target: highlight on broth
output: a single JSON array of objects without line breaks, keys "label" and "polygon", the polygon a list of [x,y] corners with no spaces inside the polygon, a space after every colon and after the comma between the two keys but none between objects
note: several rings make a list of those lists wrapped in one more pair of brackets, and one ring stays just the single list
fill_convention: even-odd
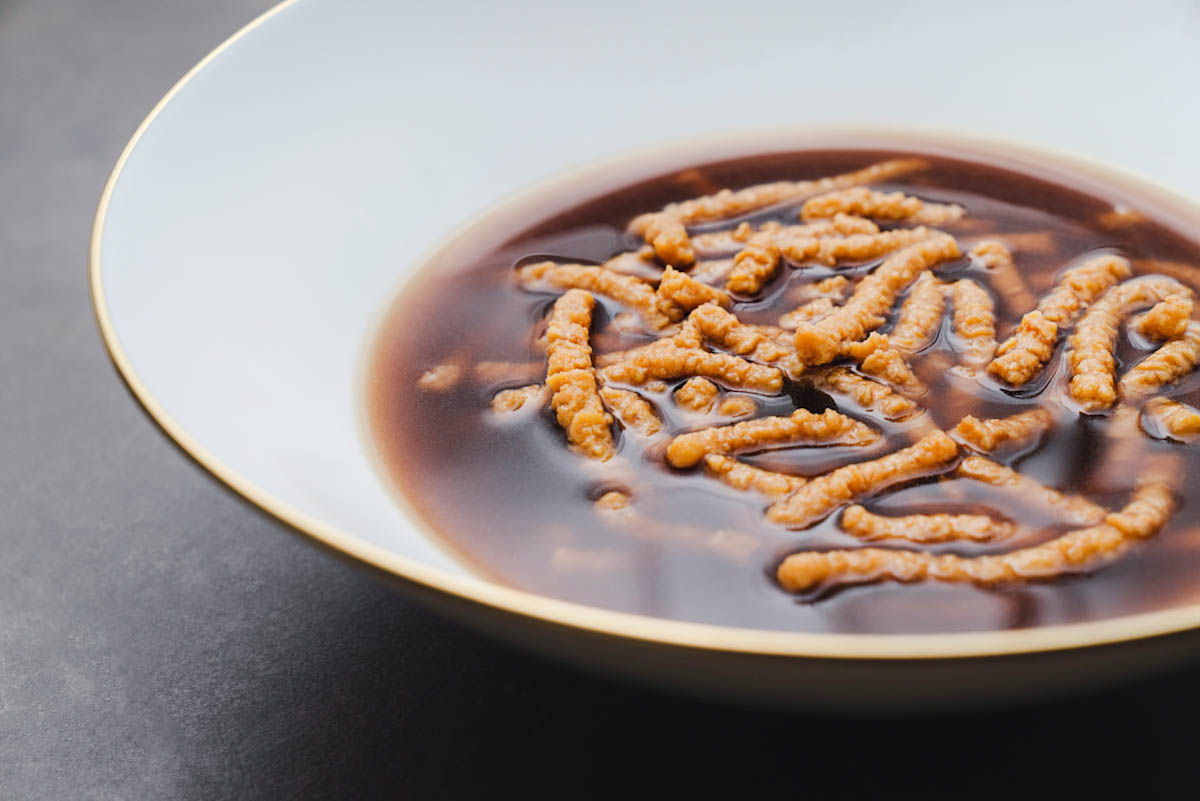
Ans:
[{"label": "highlight on broth", "polygon": [[[1074,220],[1021,210],[1020,197],[998,200],[952,185],[955,164],[902,154],[813,180],[775,180],[691,197],[635,214],[603,258],[550,258],[511,247],[488,266],[489,283],[458,282],[454,290],[496,299],[479,310],[513,317],[507,329],[526,341],[504,361],[471,343],[405,356],[421,363],[410,390],[451,417],[487,420],[488,427],[536,427],[552,419],[565,457],[555,464],[591,488],[587,504],[549,501],[572,515],[544,528],[558,531],[543,570],[617,575],[639,557],[630,539],[656,543],[655,560],[703,550],[723,566],[702,568],[712,599],[769,577],[770,592],[818,611],[855,586],[1015,588],[1052,587],[1098,574],[1137,551],[1175,520],[1200,426],[1200,411],[1184,401],[1200,356],[1200,323],[1192,322],[1196,269],[1168,247],[1169,263],[1121,233],[1152,222],[1102,209]],[[669,481],[685,482],[687,498],[705,497],[693,511],[661,500]],[[574,525],[596,529],[585,546],[571,542]],[[470,461],[504,471],[503,453]],[[753,611],[709,617],[754,624]],[[447,535],[470,555],[471,535],[452,531]],[[668,613],[701,619],[683,600]],[[494,510],[519,519],[527,506]],[[832,622],[829,629],[882,627]]]}]

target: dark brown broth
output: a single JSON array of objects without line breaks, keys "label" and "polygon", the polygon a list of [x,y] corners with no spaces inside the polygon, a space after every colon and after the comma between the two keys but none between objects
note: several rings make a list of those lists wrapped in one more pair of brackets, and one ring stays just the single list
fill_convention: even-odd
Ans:
[{"label": "dark brown broth", "polygon": [[[1002,629],[1091,620],[1200,601],[1199,448],[1156,441],[1147,451],[1172,450],[1187,460],[1178,490],[1182,505],[1164,530],[1121,560],[1090,575],[990,588],[930,582],[908,585],[886,582],[796,598],[781,591],[772,577],[780,558],[799,550],[863,545],[839,530],[836,513],[810,529],[792,532],[765,521],[766,498],[733,490],[700,472],[671,470],[632,437],[617,435],[621,455],[633,468],[629,481],[607,480],[570,450],[550,410],[498,422],[488,403],[497,390],[531,383],[528,376],[485,386],[467,379],[445,395],[414,388],[424,370],[455,357],[520,363],[545,359],[534,343],[556,295],[526,291],[512,281],[513,266],[540,257],[595,263],[641,244],[623,232],[627,221],[638,213],[724,186],[821,176],[908,154],[856,150],[795,152],[720,162],[657,177],[561,211],[551,209],[487,257],[426,275],[397,302],[379,336],[370,367],[368,405],[373,435],[389,476],[432,528],[482,572],[506,584],[560,598],[636,613],[700,622],[787,630],[896,633]],[[1109,231],[1095,221],[1117,201],[1138,208],[1136,197],[1098,197],[992,165],[933,156],[930,170],[879,186],[967,207],[969,223],[945,228],[965,240],[990,233],[1052,231],[1054,252],[1014,254],[1034,293],[1044,293],[1065,266],[1105,248],[1129,256],[1199,264],[1200,246],[1152,220]],[[1036,451],[994,457],[1039,480],[1114,507],[1125,500],[1134,476],[1102,480],[1106,417],[1062,417],[1052,437]],[[1037,536],[989,545],[955,543],[930,549],[967,555],[1003,551],[1048,539],[1065,530],[1009,494],[959,479],[965,498],[952,501],[933,482],[919,482],[864,502],[870,510],[892,514],[989,508],[1036,529]],[[962,415],[997,416],[1033,407],[1032,389],[1013,395],[990,383],[927,368],[921,375],[932,391],[924,401],[940,426],[953,426]],[[901,426],[872,420],[887,440],[865,455],[855,448],[779,449],[745,457],[751,464],[810,475],[907,445]],[[752,302],[735,304],[734,312],[745,321],[772,323],[793,306],[785,300],[787,288],[836,271],[807,267],[785,270]],[[631,490],[640,517],[660,523],[635,532],[607,523],[591,506],[600,493],[615,488]],[[759,415],[787,414],[799,405],[815,410],[837,406],[832,397],[799,383],[779,397],[759,397]],[[741,561],[716,553],[688,532],[741,531],[758,539],[757,549]],[[599,353],[652,339],[603,331],[619,307],[598,295],[592,342]],[[672,434],[706,425],[675,410],[667,393],[652,397]],[[1194,405],[1200,402],[1200,378],[1193,374],[1164,393]],[[1033,389],[1061,391],[1062,347]],[[1123,334],[1117,359],[1124,367],[1148,353]],[[936,267],[942,277],[976,275],[979,269],[964,259]],[[793,222],[795,205],[741,218]],[[944,326],[940,338],[914,365],[939,352],[952,355]],[[998,303],[1000,339],[1016,319]],[[873,269],[874,263],[838,273]]]}]

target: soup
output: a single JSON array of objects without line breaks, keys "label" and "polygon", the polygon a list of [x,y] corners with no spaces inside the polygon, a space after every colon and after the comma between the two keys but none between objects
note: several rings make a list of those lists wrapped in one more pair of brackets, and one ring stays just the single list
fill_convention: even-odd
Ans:
[{"label": "soup", "polygon": [[424,270],[396,302],[377,337],[370,364],[368,410],[374,443],[388,476],[439,537],[482,574],[515,587],[590,605],[681,620],[782,630],[891,633],[990,630],[1092,620],[1200,601],[1200,530],[1197,526],[1200,324],[1192,321],[1200,247],[1169,222],[1152,219],[1134,191],[1112,186],[1103,195],[989,163],[940,153],[846,150],[795,151],[697,165],[591,195],[569,208],[542,208],[475,258]]}]

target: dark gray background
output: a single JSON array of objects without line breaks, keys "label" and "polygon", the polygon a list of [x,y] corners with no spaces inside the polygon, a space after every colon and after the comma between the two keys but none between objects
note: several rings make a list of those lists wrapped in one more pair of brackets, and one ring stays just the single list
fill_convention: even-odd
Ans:
[{"label": "dark gray background", "polygon": [[720,788],[745,796],[764,789],[811,797],[859,797],[886,789],[917,794],[995,797],[1125,789],[1147,796],[1195,795],[1197,671],[1059,704],[963,718],[846,722],[728,709],[618,686],[541,662],[462,631],[312,547],[231,497],[174,449],[135,407],[108,363],[92,322],[86,283],[86,248],[94,207],[106,175],[136,124],[179,75],[239,26],[272,4],[262,0],[0,0],[0,504],[0,799],[416,798],[622,794],[653,784],[682,797]]}]

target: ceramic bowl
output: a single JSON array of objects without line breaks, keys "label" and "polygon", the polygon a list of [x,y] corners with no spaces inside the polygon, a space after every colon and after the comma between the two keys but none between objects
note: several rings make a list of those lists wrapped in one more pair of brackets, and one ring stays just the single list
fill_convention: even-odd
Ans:
[{"label": "ceramic bowl", "polygon": [[[965,155],[1047,175],[1101,194],[1115,182],[1144,201],[1144,210],[1179,227],[1200,232],[1200,211],[1194,201],[1148,179],[1088,159],[1002,139],[879,126],[792,126],[685,138],[590,160],[651,137],[631,123],[607,129],[610,137],[522,124],[466,134],[459,127],[553,89],[554,76],[501,102],[488,92],[512,85],[509,76],[474,73],[471,92],[457,72],[413,87],[412,61],[433,48],[414,33],[398,34],[396,4],[313,2],[287,3],[230,40],[184,78],[151,113],[122,155],[101,200],[91,248],[91,281],[98,325],[118,371],[154,421],[188,454],[238,494],[331,551],[394,582],[396,587],[487,633],[588,668],[707,696],[848,711],[974,706],[1077,690],[1183,663],[1200,647],[1200,605],[1091,623],[1011,631],[930,635],[807,634],[720,627],[624,614],[527,593],[483,579],[437,543],[377,468],[363,422],[363,366],[375,328],[407,279],[424,265],[470,258],[469,248],[528,222],[531,209],[565,207],[580,199],[580,187],[602,192],[655,172],[742,155],[817,147],[881,147]],[[479,212],[480,207],[520,186],[528,187]],[[390,34],[416,49],[388,47]]]}]

